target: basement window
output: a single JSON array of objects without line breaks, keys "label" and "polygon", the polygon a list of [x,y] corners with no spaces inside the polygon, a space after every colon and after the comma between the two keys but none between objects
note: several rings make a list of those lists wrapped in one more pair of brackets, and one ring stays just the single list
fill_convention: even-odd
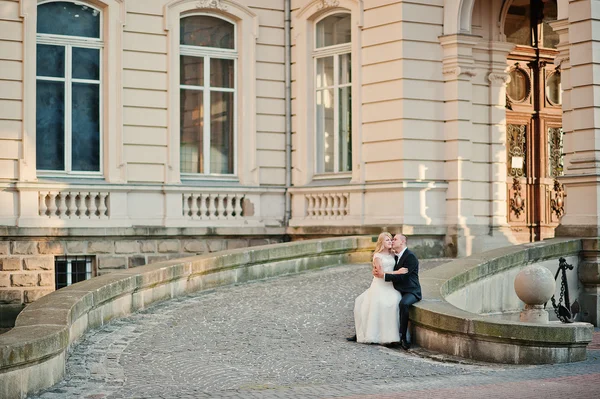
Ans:
[{"label": "basement window", "polygon": [[89,279],[93,277],[93,256],[62,256],[58,257],[55,257],[55,289],[57,290],[75,283]]}]

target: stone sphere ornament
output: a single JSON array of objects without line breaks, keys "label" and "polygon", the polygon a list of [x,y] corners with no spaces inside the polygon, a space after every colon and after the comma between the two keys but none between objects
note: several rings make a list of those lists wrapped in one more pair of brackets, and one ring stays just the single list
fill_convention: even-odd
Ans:
[{"label": "stone sphere ornament", "polygon": [[556,288],[555,279],[550,270],[540,265],[530,265],[519,272],[515,278],[514,284],[514,288],[517,295],[525,304],[525,308],[520,315],[520,321],[524,322],[541,323],[548,324],[548,313],[544,308],[544,304],[548,302],[554,293]]}]

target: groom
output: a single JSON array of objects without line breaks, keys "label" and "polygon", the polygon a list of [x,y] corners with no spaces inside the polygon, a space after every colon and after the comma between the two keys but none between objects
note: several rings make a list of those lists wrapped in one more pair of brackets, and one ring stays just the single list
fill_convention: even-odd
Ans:
[{"label": "groom", "polygon": [[393,237],[392,248],[396,254],[396,262],[394,267],[394,271],[399,271],[400,274],[383,273],[380,268],[373,268],[373,276],[381,278],[393,283],[394,288],[402,294],[402,298],[399,304],[399,311],[400,325],[399,330],[401,347],[406,350],[410,348],[410,343],[407,338],[407,333],[409,314],[409,307],[422,299],[421,287],[418,276],[419,263],[417,258],[414,253],[407,248],[407,238],[401,234],[397,234]]}]

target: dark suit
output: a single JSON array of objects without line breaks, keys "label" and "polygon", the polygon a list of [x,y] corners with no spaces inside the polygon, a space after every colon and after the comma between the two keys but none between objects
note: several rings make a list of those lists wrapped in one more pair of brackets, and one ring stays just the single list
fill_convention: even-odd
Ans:
[{"label": "dark suit", "polygon": [[401,339],[407,339],[406,334],[408,325],[409,311],[410,306],[422,299],[421,288],[418,275],[419,263],[417,257],[407,248],[399,259],[396,256],[396,263],[393,270],[395,271],[403,267],[408,269],[408,273],[404,274],[385,274],[385,280],[393,283],[395,289],[403,295],[399,305],[400,326],[399,330]]}]

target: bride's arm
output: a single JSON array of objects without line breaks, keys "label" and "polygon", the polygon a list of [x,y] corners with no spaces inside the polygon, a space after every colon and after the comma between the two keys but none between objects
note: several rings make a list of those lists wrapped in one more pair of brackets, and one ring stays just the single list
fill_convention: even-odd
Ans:
[{"label": "bride's arm", "polygon": [[382,263],[381,258],[377,257],[374,257],[372,264],[373,268],[372,271],[374,275],[380,274],[381,271],[382,273]]}]

